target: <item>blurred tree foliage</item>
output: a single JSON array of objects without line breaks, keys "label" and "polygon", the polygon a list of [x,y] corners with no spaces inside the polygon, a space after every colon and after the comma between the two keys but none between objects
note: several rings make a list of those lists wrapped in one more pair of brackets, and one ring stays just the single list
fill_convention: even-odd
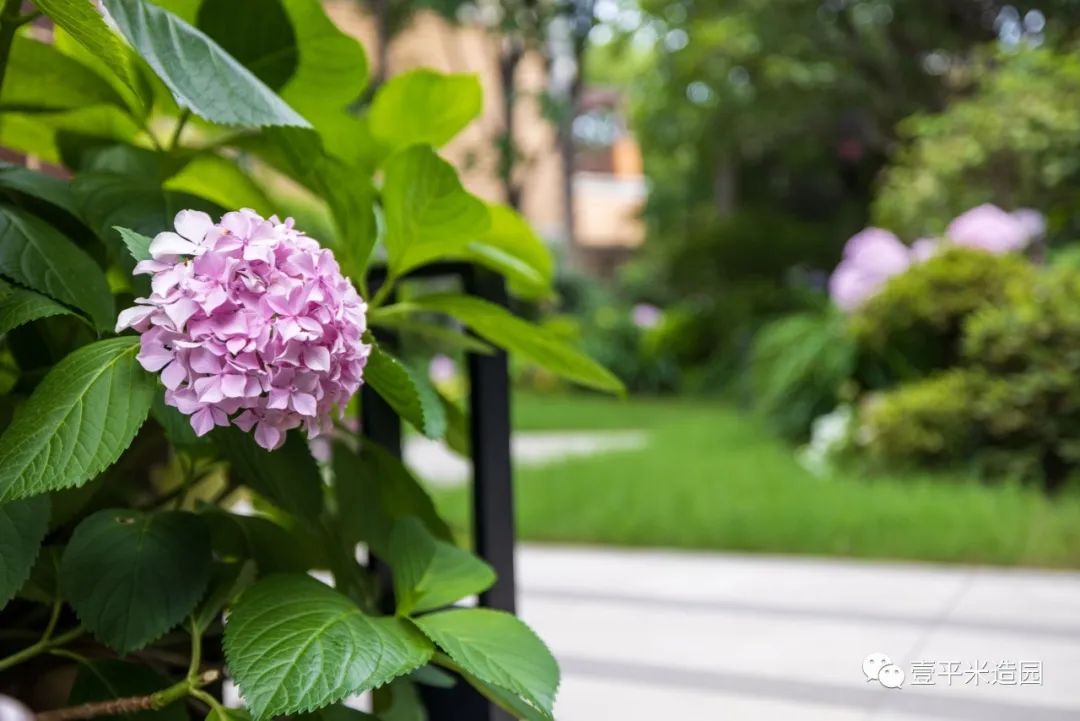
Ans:
[{"label": "blurred tree foliage", "polygon": [[641,0],[642,22],[618,40],[640,66],[641,33],[654,37],[652,61],[633,83],[633,123],[644,153],[651,191],[646,211],[649,233],[646,262],[653,266],[653,280],[672,290],[671,303],[691,298],[698,307],[713,305],[713,334],[700,340],[709,349],[737,350],[726,305],[749,285],[767,291],[754,293],[765,305],[749,300],[736,316],[741,325],[752,329],[773,313],[806,308],[807,292],[792,289],[792,280],[821,287],[821,272],[832,268],[847,237],[866,223],[878,175],[897,146],[897,125],[910,114],[940,112],[955,95],[967,92],[975,78],[969,68],[974,51],[988,44],[1064,43],[1078,8],[1073,0],[1037,4],[1036,22],[1023,23],[1033,4],[970,0],[773,0]]},{"label": "blurred tree foliage", "polygon": [[908,143],[887,172],[874,206],[874,221],[910,237],[941,233],[947,222],[959,212],[988,200],[1007,208],[1033,206],[1048,214],[1051,230],[1077,231],[1078,221],[1077,203],[1080,192],[1080,109],[1080,57],[1073,53],[1031,48],[1021,52],[1000,52],[971,66],[970,72],[976,79],[974,91],[937,114],[918,114],[902,122],[901,133]]}]

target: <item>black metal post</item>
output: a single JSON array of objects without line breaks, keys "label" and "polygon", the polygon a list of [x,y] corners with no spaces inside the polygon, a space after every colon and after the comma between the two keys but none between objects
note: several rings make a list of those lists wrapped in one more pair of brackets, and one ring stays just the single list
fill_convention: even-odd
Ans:
[{"label": "black metal post", "polygon": [[[480,605],[513,613],[516,608],[516,589],[514,565],[515,522],[512,490],[510,392],[508,359],[504,351],[498,350],[493,354],[467,354],[470,387],[469,414],[473,475],[472,499],[474,552],[494,567],[499,577],[495,585],[480,596]],[[463,681],[448,689],[421,685],[420,690],[430,721],[513,721],[513,716],[497,707]],[[501,277],[483,268],[459,263],[445,263],[421,268],[415,277],[460,277],[467,293],[504,307],[509,304],[505,283]],[[362,398],[362,434],[400,457],[402,450],[401,422],[390,406],[373,390],[365,385]],[[373,289],[384,280],[385,274],[375,269],[369,278]],[[375,558],[375,568],[382,575],[388,570]],[[393,345],[393,339],[384,336],[384,341]]]},{"label": "black metal post", "polygon": [[[510,396],[508,359],[505,351],[500,349],[491,354],[470,353],[468,359],[470,386],[470,427],[473,461],[473,536],[476,553],[494,567],[498,575],[497,583],[480,597],[481,605],[514,613],[516,608],[516,592],[514,558],[515,525],[512,480]],[[501,277],[486,269],[474,267],[466,278],[466,290],[471,294],[505,307],[508,301],[505,283]]]}]

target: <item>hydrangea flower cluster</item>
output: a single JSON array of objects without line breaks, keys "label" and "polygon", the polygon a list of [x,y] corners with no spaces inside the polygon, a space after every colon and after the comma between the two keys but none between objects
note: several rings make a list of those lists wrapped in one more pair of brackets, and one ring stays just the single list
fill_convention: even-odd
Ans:
[{"label": "hydrangea flower cluster", "polygon": [[971,209],[954,219],[947,228],[944,239],[921,238],[908,247],[890,231],[875,227],[866,228],[850,238],[845,246],[843,259],[829,279],[829,293],[835,304],[845,312],[852,312],[875,294],[888,279],[931,257],[945,244],[977,249],[996,254],[1019,251],[1045,232],[1045,219],[1036,210],[1022,209],[1009,213],[989,203]]},{"label": "hydrangea flower cluster", "polygon": [[165,402],[189,417],[195,433],[202,436],[217,426],[232,425],[253,434],[258,444],[269,451],[281,446],[289,429],[303,427],[310,439],[330,430],[334,408],[341,410],[360,386],[370,347],[361,341],[366,327],[366,304],[340,270],[331,252],[293,227],[292,218],[282,222],[275,216],[265,219],[250,209],[226,213],[216,225],[208,214],[185,209],[175,216],[175,232],[158,233],[148,248],[152,259],[137,263],[135,274],[151,274],[152,294],[118,315],[117,332],[130,327],[142,334],[138,360],[147,371],[158,372],[166,388]]}]

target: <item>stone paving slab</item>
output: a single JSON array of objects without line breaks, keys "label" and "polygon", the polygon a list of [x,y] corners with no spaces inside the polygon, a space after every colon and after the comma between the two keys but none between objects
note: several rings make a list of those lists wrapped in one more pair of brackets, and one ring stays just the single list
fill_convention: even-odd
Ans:
[{"label": "stone paving slab", "polygon": [[[565,685],[557,706],[559,721],[637,720],[848,719],[903,721],[953,719],[1048,721],[1080,717],[1080,573],[748,555],[524,546],[519,554],[521,613],[549,643],[564,668]],[[887,689],[863,676],[862,661],[871,652],[884,652],[910,674],[913,662],[959,663],[963,669],[985,660],[992,668],[1001,661],[1042,662],[1042,685],[979,684],[937,677],[934,685]]]}]

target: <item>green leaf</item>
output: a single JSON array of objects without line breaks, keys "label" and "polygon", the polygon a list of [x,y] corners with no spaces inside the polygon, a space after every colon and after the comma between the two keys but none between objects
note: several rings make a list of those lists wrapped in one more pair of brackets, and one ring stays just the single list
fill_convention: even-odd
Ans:
[{"label": "green leaf", "polygon": [[445,313],[463,323],[487,341],[520,355],[569,380],[602,390],[618,393],[625,392],[622,383],[610,372],[567,343],[558,335],[549,330],[518,318],[500,306],[474,297],[454,294],[437,294],[410,299],[406,305],[416,309]]},{"label": "green leaf", "polygon": [[[198,26],[274,90],[292,107],[319,126],[318,116],[333,111],[340,111],[359,97],[367,83],[367,62],[363,48],[357,40],[339,30],[329,18],[318,0],[249,0],[239,3],[203,2],[198,11]],[[259,28],[248,27],[246,33],[235,33],[237,16],[257,19]]]},{"label": "green leaf", "polygon": [[209,121],[225,125],[252,127],[283,125],[309,127],[309,123],[257,78],[204,33],[163,9],[145,0],[103,0],[105,6],[122,33],[171,91],[177,103]]},{"label": "green leaf", "polygon": [[469,675],[514,693],[550,718],[559,680],[558,665],[548,649],[529,627],[511,614],[490,609],[475,608],[449,610],[413,619],[417,626]]},{"label": "green leaf", "polygon": [[488,267],[506,277],[511,291],[520,296],[528,298],[539,298],[550,295],[554,274],[554,261],[550,250],[518,212],[508,206],[500,204],[489,204],[488,208],[491,219],[491,226],[483,236],[468,246],[468,258]]},{"label": "green leaf", "polygon": [[[40,550],[28,577],[17,593],[18,597],[38,603],[50,605],[60,598],[59,585],[60,569],[60,561],[64,546],[54,545],[46,545]],[[39,498],[48,498],[46,495]]]},{"label": "green leaf", "polygon": [[321,475],[306,442],[298,432],[288,433],[284,444],[276,451],[267,451],[256,444],[252,435],[232,426],[214,430],[213,436],[225,458],[231,462],[231,471],[244,483],[271,502],[291,513],[313,520],[318,519],[323,505]]},{"label": "green leaf", "polygon": [[133,260],[138,261],[150,260],[152,256],[149,251],[149,246],[152,241],[152,238],[120,226],[113,227],[119,234],[124,244],[131,256]]},{"label": "green leaf", "polygon": [[211,153],[201,153],[192,158],[178,173],[167,180],[163,186],[163,190],[199,196],[223,208],[250,208],[265,216],[273,215],[273,206],[266,194],[252,178],[251,174],[243,169],[235,158],[227,158]]},{"label": "green leaf", "polygon": [[374,210],[375,190],[368,175],[328,154],[318,134],[312,131],[290,128],[273,128],[261,134],[260,138],[242,146],[257,154],[270,164],[325,200],[332,214],[340,242],[333,248],[345,272],[359,278],[366,266],[377,237]]},{"label": "green leaf", "polygon": [[401,461],[374,443],[366,442],[358,455],[342,444],[335,444],[333,456],[335,488],[343,532],[349,542],[365,542],[379,555],[385,557],[389,554],[390,533],[396,520],[408,516],[419,517],[436,537],[452,541],[452,534],[437,512],[431,499],[423,488]]},{"label": "green leaf", "polygon": [[433,648],[408,622],[392,618],[368,617],[345,596],[309,577],[300,575],[283,575],[266,578],[245,592],[234,607],[226,625],[224,646],[228,667],[256,721],[272,716],[310,711],[339,701],[348,696],[375,688],[428,662]]},{"label": "green leaf", "polygon": [[138,337],[124,336],[90,344],[71,353],[53,367],[19,411],[0,438],[0,502],[80,485],[93,478],[115,461],[131,442],[148,414],[156,387],[154,379],[139,366],[135,358],[139,345]]},{"label": "green leaf", "polygon": [[420,521],[411,516],[396,521],[391,535],[389,561],[392,568],[398,615],[408,615],[447,606],[465,597],[488,589],[496,581],[496,574],[489,565],[469,552],[434,537]]},{"label": "green leaf", "polygon": [[459,328],[427,322],[413,317],[407,313],[384,313],[388,308],[392,310],[396,305],[369,310],[368,321],[373,325],[395,329],[400,332],[417,335],[428,341],[428,348],[450,351],[470,352],[489,355],[496,351],[492,346],[473,336],[463,332]]},{"label": "green leaf", "polygon": [[[95,659],[81,662],[67,700],[67,705],[72,706],[93,702],[148,695],[168,687],[171,682],[144,665],[113,659]],[[189,716],[182,702],[175,702],[161,709],[128,714],[100,717],[120,719],[127,721],[187,721]]]},{"label": "green leaf", "polygon": [[552,714],[535,707],[513,692],[496,685],[488,683],[468,673],[457,666],[457,670],[465,680],[482,694],[486,698],[510,713],[514,719],[519,719],[523,721],[553,721]]},{"label": "green leaf", "polygon": [[17,287],[0,280],[0,336],[19,326],[37,319],[59,315],[76,315],[72,310],[37,292]]},{"label": "green leaf", "polygon": [[[232,0],[225,2],[203,1],[198,10],[196,26],[271,89],[278,92],[296,72],[300,57],[295,31],[280,0]],[[244,18],[245,32],[236,32],[238,18]]]},{"label": "green leaf", "polygon": [[224,608],[232,602],[256,580],[256,564],[249,560],[235,563],[215,562],[212,567],[206,597],[199,605],[197,610],[192,616],[192,621],[197,632],[203,633],[220,617]]},{"label": "green leaf", "polygon": [[126,110],[114,106],[97,105],[61,112],[44,114],[40,113],[5,113],[0,128],[0,146],[34,156],[44,162],[62,164],[61,144],[71,137],[103,139],[128,142],[133,142],[142,131]]},{"label": "green leaf", "polygon": [[92,258],[48,223],[19,209],[0,205],[0,274],[21,285],[39,292],[85,312],[99,329],[110,330],[115,322],[114,304],[104,273]]},{"label": "green leaf", "polygon": [[211,201],[185,193],[166,190],[156,181],[128,172],[88,172],[77,175],[72,186],[78,204],[87,223],[103,241],[116,260],[129,274],[135,264],[129,249],[115,228],[119,226],[152,238],[158,233],[172,229],[176,213],[184,209],[202,210],[213,215],[220,213],[220,208]]},{"label": "green leaf", "polygon": [[75,218],[80,218],[70,183],[64,180],[33,171],[18,165],[0,163],[0,188],[41,200],[64,211]]},{"label": "green leaf", "polygon": [[141,80],[130,50],[123,42],[107,25],[102,15],[88,2],[72,2],[68,0],[35,0],[35,5],[52,20],[56,27],[63,30],[91,56],[96,58],[130,89],[145,107],[151,102],[145,83]]},{"label": "green leaf", "polygon": [[0,506],[0,609],[10,600],[29,577],[47,531],[50,511],[48,496],[40,496]]},{"label": "green leaf", "polygon": [[208,529],[203,519],[196,515],[178,511],[150,513],[129,509],[105,509],[92,514],[77,526],[62,557],[61,578],[62,592],[85,627],[100,641],[122,654],[139,649],[163,635],[191,613],[206,589],[210,574],[211,553]]},{"label": "green leaf", "polygon": [[111,104],[126,108],[124,101],[106,81],[86,66],[56,50],[53,46],[20,35],[15,37],[7,64],[0,105],[5,110],[26,110],[33,111],[64,110],[100,104]]},{"label": "green leaf", "polygon": [[229,560],[253,560],[261,575],[276,573],[302,573],[327,566],[324,549],[312,533],[304,533],[299,524],[291,528],[265,517],[233,514],[212,507],[201,511],[211,529],[212,545],[217,556]]},{"label": "green leaf", "polygon": [[426,69],[419,69],[395,76],[382,86],[373,100],[369,116],[371,134],[392,152],[413,144],[429,144],[437,147],[442,146],[482,112],[482,90],[478,77],[471,74],[445,75]]},{"label": "green leaf", "polygon": [[446,429],[446,418],[437,394],[425,378],[414,372],[390,354],[374,344],[364,370],[364,379],[393,409],[403,419],[411,424],[428,438],[437,439],[442,437]]},{"label": "green leaf", "polygon": [[459,253],[489,229],[490,220],[486,205],[463,188],[455,170],[428,146],[414,146],[390,156],[385,165],[385,178],[383,188],[383,207],[386,219],[386,245],[390,272],[396,276],[450,254]]},{"label": "green leaf", "polygon": [[299,64],[296,71],[281,92],[282,97],[302,114],[316,122],[317,128],[320,114],[333,110],[340,110],[354,101],[360,96],[368,82],[368,66],[363,46],[355,39],[338,29],[326,14],[319,0],[283,0],[295,32],[299,56]]}]

